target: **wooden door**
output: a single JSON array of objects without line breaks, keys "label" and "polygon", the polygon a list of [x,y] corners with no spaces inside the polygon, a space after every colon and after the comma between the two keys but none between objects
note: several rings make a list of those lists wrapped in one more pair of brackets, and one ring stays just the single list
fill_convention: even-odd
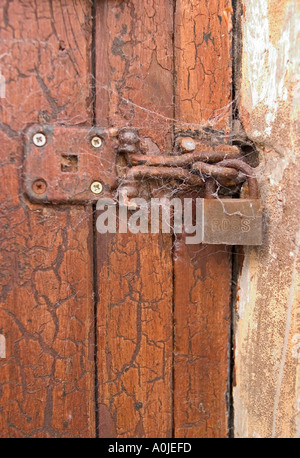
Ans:
[{"label": "wooden door", "polygon": [[230,407],[229,382],[231,251],[223,246],[186,245],[184,235],[175,237],[170,234],[99,234],[96,229],[96,209],[94,205],[32,204],[24,195],[22,186],[23,132],[35,123],[71,126],[136,127],[155,152],[171,153],[177,133],[189,131],[191,135],[217,132],[227,142],[231,120],[231,61],[230,0],[164,0],[160,1],[82,0],[47,1],[15,0],[8,2],[0,0],[0,70],[5,79],[5,95],[0,99],[1,113],[0,133],[1,137],[1,288],[0,333],[3,337],[0,365],[0,437],[227,437]]}]

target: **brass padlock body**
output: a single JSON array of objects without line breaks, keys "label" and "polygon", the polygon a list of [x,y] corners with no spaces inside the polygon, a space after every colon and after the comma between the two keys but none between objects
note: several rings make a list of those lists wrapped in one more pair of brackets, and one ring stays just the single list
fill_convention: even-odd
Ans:
[{"label": "brass padlock body", "polygon": [[203,213],[202,221],[203,239],[203,243],[210,244],[241,245],[262,245],[262,208],[260,199],[218,199],[203,199],[203,205],[202,209]]}]

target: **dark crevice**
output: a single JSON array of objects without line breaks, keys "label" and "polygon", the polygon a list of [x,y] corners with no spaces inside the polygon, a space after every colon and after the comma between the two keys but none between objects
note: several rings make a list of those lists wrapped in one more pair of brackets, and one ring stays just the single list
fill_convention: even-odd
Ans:
[{"label": "dark crevice", "polygon": [[232,0],[233,15],[232,16],[232,23],[233,27],[232,32],[232,89],[233,111],[232,116],[234,120],[239,120],[239,111],[238,102],[240,91],[241,66],[242,46],[242,35],[241,24],[242,6],[239,0]]},{"label": "dark crevice", "polygon": [[92,36],[91,63],[91,90],[92,99],[93,121],[93,125],[96,125],[96,0],[93,0],[91,9],[92,17]]},{"label": "dark crevice", "polygon": [[[248,153],[250,158],[254,149],[250,146],[250,151],[244,150],[245,145],[248,146],[247,138],[239,118],[239,101],[241,81],[242,36],[242,26],[241,22],[242,12],[242,7],[241,0],[232,0],[232,6],[233,10],[232,19],[232,107],[232,144],[239,146],[246,157],[248,163]],[[234,332],[235,307],[237,294],[238,266],[236,250],[238,248],[233,245],[231,253],[231,287],[230,310],[230,321],[228,347],[228,368],[227,391],[228,432],[228,438],[234,438],[234,415],[233,388],[235,364],[234,353],[234,341],[235,337]],[[254,157],[253,162],[256,162]]]},{"label": "dark crevice", "polygon": [[[173,327],[172,325],[173,332],[172,339],[173,343],[172,360],[172,374],[171,385],[172,395],[171,393],[172,401],[172,406],[171,410],[172,414],[172,422],[171,437],[174,438],[175,436],[175,416],[174,412],[175,404],[175,385],[175,363],[174,359],[175,345],[175,318],[174,320],[175,312],[175,269],[176,245],[175,234],[173,234],[172,239],[172,249],[171,253],[172,259],[172,313]],[[173,30],[172,39],[173,61],[173,114],[172,137],[172,144],[174,149],[175,135],[175,128],[176,106],[176,100],[175,96],[176,92],[176,72],[175,49],[175,26],[176,4],[176,0],[173,0]]]},{"label": "dark crevice", "polygon": [[96,219],[96,205],[93,205],[93,222],[92,220],[93,228],[93,287],[94,309],[94,387],[95,409],[95,425],[96,437],[99,438],[99,416],[98,393],[98,385],[99,387],[98,378],[98,365],[97,361],[98,345],[98,339],[97,334],[98,322],[97,317],[99,297],[98,294],[98,284],[97,261],[97,242]]},{"label": "dark crevice", "polygon": [[[235,138],[237,127],[240,123],[239,118],[238,103],[238,99],[240,83],[240,70],[241,48],[242,44],[241,37],[240,3],[240,0],[232,0],[232,6],[233,10],[232,19],[232,23],[233,27],[232,32],[232,133],[233,139],[232,143],[235,144],[237,138]],[[233,374],[235,361],[233,348],[234,336],[233,319],[236,296],[236,285],[237,279],[235,265],[235,246],[233,246],[231,253],[231,287],[230,310],[230,320],[228,346],[228,367],[227,390],[227,401],[228,423],[228,438],[234,438],[234,416],[233,393]]]},{"label": "dark crevice", "polygon": [[176,88],[177,78],[176,69],[175,48],[175,27],[176,7],[176,0],[173,0],[173,25],[172,42],[173,62],[173,101],[172,99],[173,106],[173,113],[172,134],[172,145],[174,149],[175,143],[174,145],[175,139],[175,134],[176,105]]},{"label": "dark crevice", "polygon": [[[239,100],[240,86],[241,64],[242,47],[241,32],[241,7],[240,0],[232,0],[232,6],[233,10],[232,19],[232,97],[232,144],[239,144],[236,146],[241,146],[238,129],[243,131],[239,118]],[[228,433],[228,438],[234,438],[234,416],[233,393],[233,377],[235,361],[234,360],[234,311],[236,298],[237,276],[235,246],[233,246],[231,253],[231,287],[230,310],[230,320],[228,346],[228,367],[227,390]]]},{"label": "dark crevice", "polygon": [[172,316],[173,324],[172,328],[173,332],[172,337],[173,344],[172,359],[172,371],[171,388],[172,392],[171,396],[172,400],[172,405],[171,409],[172,415],[172,424],[171,437],[175,439],[175,411],[174,413],[175,405],[175,361],[174,357],[175,347],[175,335],[176,337],[175,328],[175,290],[175,267],[176,245],[175,236],[173,233],[172,240],[172,249],[171,253],[172,259]]},{"label": "dark crevice", "polygon": [[228,378],[227,383],[228,387],[227,394],[228,418],[228,438],[234,438],[234,410],[233,397],[234,375],[235,366],[234,351],[234,343],[235,335],[234,330],[235,310],[237,294],[237,285],[239,273],[238,254],[236,246],[232,246],[232,260],[231,283],[230,315],[229,341],[228,346]]},{"label": "dark crevice", "polygon": [[[99,416],[98,393],[98,366],[97,362],[98,342],[97,330],[98,326],[97,317],[99,299],[98,294],[97,249],[96,211],[96,205],[94,204],[92,208],[93,242],[92,246],[93,254],[93,283],[94,317],[94,391],[95,413],[95,432],[96,438],[99,438]],[[92,74],[91,85],[93,117],[93,125],[96,126],[96,64],[95,66],[96,54],[96,0],[92,1],[92,37],[91,60],[91,70]]]}]

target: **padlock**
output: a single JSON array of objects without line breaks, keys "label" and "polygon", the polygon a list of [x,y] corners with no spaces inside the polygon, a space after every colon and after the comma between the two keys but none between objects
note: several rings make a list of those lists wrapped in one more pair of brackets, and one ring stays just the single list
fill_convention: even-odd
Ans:
[{"label": "padlock", "polygon": [[[230,198],[222,199],[210,192],[207,198],[203,199],[202,208],[202,243],[209,244],[242,245],[262,245],[262,208],[261,201],[258,197],[258,192],[257,181],[252,168],[241,160],[228,159],[218,163],[218,166],[233,168],[242,172],[247,176],[249,187],[249,198],[245,199],[232,199]],[[211,182],[212,181],[208,181],[208,189]]]}]

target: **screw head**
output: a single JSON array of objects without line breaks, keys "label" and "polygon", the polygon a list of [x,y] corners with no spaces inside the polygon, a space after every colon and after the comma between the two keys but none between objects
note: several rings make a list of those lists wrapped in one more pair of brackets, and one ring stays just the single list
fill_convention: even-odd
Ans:
[{"label": "screw head", "polygon": [[187,152],[191,152],[195,150],[196,146],[196,144],[193,139],[189,137],[186,137],[181,140],[181,145],[180,145],[182,149],[183,150]]},{"label": "screw head", "polygon": [[32,140],[35,146],[40,147],[44,146],[45,145],[47,140],[45,135],[41,132],[34,134]]},{"label": "screw head", "polygon": [[140,139],[139,140],[139,135],[137,129],[130,127],[126,127],[119,130],[118,138],[119,136],[119,141],[124,144],[124,143],[132,145],[137,144]]},{"label": "screw head", "polygon": [[94,148],[100,148],[102,146],[102,142],[103,142],[102,138],[98,136],[94,136],[91,140],[91,143]]},{"label": "screw head", "polygon": [[99,194],[101,193],[103,188],[101,182],[97,181],[94,181],[91,185],[90,190],[91,188],[91,191],[95,194]]},{"label": "screw head", "polygon": [[41,179],[38,179],[34,181],[32,185],[32,189],[35,194],[43,194],[46,192],[47,188],[47,184],[45,180]]}]

